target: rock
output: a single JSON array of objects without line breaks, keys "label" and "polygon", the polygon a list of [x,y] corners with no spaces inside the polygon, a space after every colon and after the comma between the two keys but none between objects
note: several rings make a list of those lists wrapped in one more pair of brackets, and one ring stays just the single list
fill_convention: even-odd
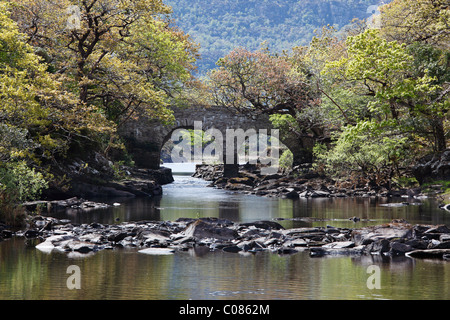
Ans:
[{"label": "rock", "polygon": [[419,163],[413,167],[413,173],[418,182],[421,184],[428,182],[439,180],[443,180],[446,181],[450,180],[450,150],[446,150],[441,153],[425,157],[419,161]]},{"label": "rock", "polygon": [[426,259],[429,258],[433,259],[434,258],[442,259],[446,259],[446,257],[450,255],[450,249],[429,249],[427,250],[416,250],[406,253],[405,255],[409,257],[416,258]]},{"label": "rock", "polygon": [[382,225],[376,226],[371,226],[355,230],[351,232],[352,238],[356,245],[362,244],[368,241],[374,241],[382,239],[390,240],[395,238],[399,238],[412,239],[413,235],[412,227],[407,224],[398,224],[393,223],[389,224]]},{"label": "rock", "polygon": [[299,195],[297,191],[293,190],[285,194],[285,197],[288,199],[298,199],[299,197]]},{"label": "rock", "polygon": [[352,241],[341,241],[337,242],[333,242],[322,246],[322,248],[332,249],[336,249],[351,248],[355,246],[355,243]]},{"label": "rock", "polygon": [[186,237],[193,237],[198,239],[207,238],[212,238],[220,240],[230,240],[236,238],[238,235],[237,231],[226,227],[219,227],[201,220],[197,220],[196,222],[192,223],[185,229],[184,233]]},{"label": "rock", "polygon": [[326,191],[318,190],[311,192],[310,197],[315,198],[319,198],[328,197],[330,196],[330,192]]},{"label": "rock", "polygon": [[2,230],[1,230],[0,234],[0,238],[4,238],[5,239],[10,238],[12,237],[14,233],[10,230],[6,229]]},{"label": "rock", "polygon": [[97,251],[99,247],[95,244],[90,243],[82,241],[69,241],[65,246],[66,251],[73,251],[81,253],[88,253],[92,251]]},{"label": "rock", "polygon": [[427,249],[428,245],[428,241],[416,239],[411,239],[406,242],[404,242],[412,247],[412,248],[417,249]]},{"label": "rock", "polygon": [[445,225],[436,225],[438,226],[433,226],[427,229],[424,233],[424,234],[437,233],[443,233],[450,234],[450,229]]},{"label": "rock", "polygon": [[146,242],[144,243],[159,242],[166,241],[170,239],[170,232],[166,231],[159,230],[145,229],[147,230],[142,230],[138,232],[136,238],[140,240]]},{"label": "rock", "polygon": [[253,179],[252,179],[249,177],[234,177],[236,178],[232,178],[228,179],[228,183],[234,184],[238,184],[250,186],[253,186]]},{"label": "rock", "polygon": [[259,228],[267,230],[284,230],[285,228],[278,223],[273,221],[267,221],[263,220],[265,221],[258,221],[246,223],[241,223],[240,226],[244,226],[248,227],[253,226],[257,228]]},{"label": "rock", "polygon": [[229,246],[222,248],[222,251],[233,253],[237,253],[243,250],[243,249],[237,246]]},{"label": "rock", "polygon": [[413,250],[413,247],[407,244],[399,242],[391,242],[390,247],[390,252],[395,255],[404,255],[405,253]]},{"label": "rock", "polygon": [[385,239],[379,239],[375,241],[370,241],[370,242],[365,249],[368,253],[377,254],[381,254],[389,251],[390,249],[390,241],[389,241]]},{"label": "rock", "polygon": [[298,250],[288,247],[282,247],[277,250],[277,253],[283,255],[290,254],[294,254],[298,252]]},{"label": "rock", "polygon": [[128,236],[128,232],[121,231],[117,231],[109,235],[107,238],[108,241],[117,242],[118,242],[124,239]]},{"label": "rock", "polygon": [[286,245],[297,247],[307,247],[308,243],[308,242],[303,239],[299,238],[291,240],[290,240],[287,242],[285,242],[285,246]]},{"label": "rock", "polygon": [[148,248],[140,250],[137,252],[149,255],[170,255],[174,254],[175,250],[171,248]]},{"label": "rock", "polygon": [[27,230],[24,234],[24,236],[27,238],[35,238],[39,236],[40,234],[39,230],[31,229]]}]

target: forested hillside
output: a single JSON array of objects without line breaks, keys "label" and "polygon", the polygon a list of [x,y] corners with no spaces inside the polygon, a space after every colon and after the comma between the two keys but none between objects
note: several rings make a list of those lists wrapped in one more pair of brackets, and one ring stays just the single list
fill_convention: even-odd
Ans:
[{"label": "forested hillside", "polygon": [[201,52],[202,58],[198,63],[200,73],[213,68],[218,59],[240,45],[252,51],[258,49],[263,41],[267,41],[269,48],[276,51],[291,48],[297,45],[307,45],[310,41],[314,34],[314,30],[328,24],[341,28],[349,23],[354,18],[364,19],[369,17],[377,4],[382,3],[378,0],[339,0],[335,1],[325,0],[204,0],[169,0],[165,2],[172,7],[176,23],[197,42],[201,44]]}]

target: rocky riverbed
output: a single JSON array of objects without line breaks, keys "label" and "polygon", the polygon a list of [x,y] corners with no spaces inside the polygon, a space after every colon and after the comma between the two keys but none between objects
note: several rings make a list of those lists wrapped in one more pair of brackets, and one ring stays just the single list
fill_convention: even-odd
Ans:
[{"label": "rocky riverbed", "polygon": [[[254,195],[270,197],[278,197],[296,199],[301,197],[308,198],[335,197],[402,197],[420,200],[429,197],[431,192],[423,193],[421,188],[390,188],[387,186],[370,186],[367,182],[356,183],[353,181],[335,181],[329,178],[320,176],[312,170],[311,165],[305,164],[294,168],[290,172],[267,175],[261,175],[259,165],[246,164],[240,166],[238,177],[229,178],[223,177],[223,165],[211,165],[203,164],[196,166],[196,170],[192,177],[200,178],[211,182],[210,186]],[[439,194],[443,186],[438,185],[428,187],[432,190],[433,195]]]},{"label": "rocky riverbed", "polygon": [[86,256],[102,250],[125,248],[137,248],[141,254],[172,254],[199,246],[207,247],[211,251],[221,250],[225,252],[255,254],[259,252],[268,252],[285,255],[307,250],[311,257],[342,255],[374,255],[393,256],[405,255],[415,258],[435,258],[450,261],[450,229],[444,225],[412,225],[402,221],[394,221],[387,224],[358,228],[337,228],[330,225],[323,227],[310,227],[286,229],[276,221],[257,221],[249,223],[236,223],[229,220],[216,218],[181,218],[175,221],[147,221],[129,222],[111,225],[96,223],[78,225],[50,217],[33,216],[27,229],[15,232],[10,230],[4,225],[0,225],[0,241],[13,237],[20,237],[37,240],[36,249],[46,252],[58,251],[73,255]]}]

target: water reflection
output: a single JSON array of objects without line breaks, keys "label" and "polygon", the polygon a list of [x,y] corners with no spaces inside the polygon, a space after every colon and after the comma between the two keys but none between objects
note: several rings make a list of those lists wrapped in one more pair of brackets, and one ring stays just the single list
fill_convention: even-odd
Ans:
[{"label": "water reflection", "polygon": [[[138,253],[136,249],[124,249],[104,250],[92,255],[83,257],[56,252],[47,254],[35,249],[36,241],[14,238],[0,243],[0,299],[251,299],[450,299],[450,263],[436,260],[416,260],[404,257],[394,258],[379,256],[310,258],[308,251],[286,256],[266,252],[255,254],[235,254],[218,251],[212,252],[205,246],[167,256],[151,256]],[[377,224],[397,219],[406,219],[411,223],[450,224],[450,215],[438,208],[434,201],[426,201],[421,204],[394,208],[380,206],[385,200],[367,198],[351,199],[301,199],[295,200],[255,197],[206,187],[207,182],[180,175],[173,184],[164,187],[163,197],[152,199],[121,199],[121,206],[90,212],[70,211],[60,214],[59,218],[69,218],[75,223],[121,223],[127,221],[156,220],[175,220],[180,217],[218,217],[238,222],[245,221],[275,219],[286,227],[315,226],[359,227],[370,224]],[[70,290],[66,288],[67,266],[77,264],[81,268],[82,290]],[[378,265],[381,271],[381,290],[368,290],[366,283],[368,277],[367,268],[371,265]],[[359,216],[362,220],[355,223],[348,218]]]},{"label": "water reflection", "polygon": [[[181,217],[193,218],[206,217],[217,217],[239,222],[276,219],[286,227],[319,226],[332,225],[338,227],[358,227],[389,222],[393,219],[404,219],[413,224],[417,223],[434,224],[450,224],[450,214],[443,210],[439,209],[436,201],[431,199],[418,203],[412,201],[410,205],[399,207],[386,207],[380,205],[390,201],[403,202],[407,199],[347,198],[298,199],[294,200],[253,196],[207,187],[208,182],[188,176],[175,176],[175,183],[163,187],[163,196],[154,198],[124,199],[110,199],[109,204],[120,202],[120,206],[99,210],[83,212],[79,210],[69,210],[65,212],[54,214],[55,217],[69,219],[76,223],[85,223],[98,222],[108,224],[120,223],[126,221],[157,220],[175,220]],[[348,219],[355,216],[361,219],[357,224]]]},{"label": "water reflection", "polygon": [[[250,254],[246,255],[220,252],[210,252],[207,247],[198,247],[187,252],[182,252],[169,256],[152,256],[140,254],[135,250],[125,249],[105,250],[85,258],[70,258],[65,254],[56,252],[46,254],[34,249],[33,243],[24,244],[24,239],[11,239],[0,244],[0,299],[195,299],[450,299],[450,263],[441,261],[415,260],[403,257],[399,258],[388,258],[380,256],[311,258],[307,251],[287,256],[268,253]],[[67,266],[77,264],[81,270],[81,290],[69,290],[66,286]],[[379,265],[381,270],[381,290],[368,290],[366,283],[368,277],[367,270],[368,265]]]}]

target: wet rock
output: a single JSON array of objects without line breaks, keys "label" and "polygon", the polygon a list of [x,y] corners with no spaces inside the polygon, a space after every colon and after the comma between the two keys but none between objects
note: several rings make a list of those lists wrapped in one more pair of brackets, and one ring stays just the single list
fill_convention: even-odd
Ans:
[{"label": "wet rock", "polygon": [[413,247],[407,244],[399,242],[391,242],[390,245],[390,250],[391,254],[396,255],[404,255],[405,253],[413,250]]},{"label": "wet rock", "polygon": [[389,251],[390,249],[390,243],[388,240],[384,239],[380,239],[373,241],[374,240],[369,240],[365,249],[366,252],[373,254],[381,254]]},{"label": "wet rock", "polygon": [[227,227],[223,227],[217,226],[213,224],[205,222],[201,220],[197,220],[196,222],[190,224],[186,229],[184,233],[186,237],[193,237],[198,239],[207,238],[214,238],[220,240],[230,240],[236,238],[238,235],[237,231]]},{"label": "wet rock", "polygon": [[285,194],[285,198],[290,199],[298,199],[299,197],[299,195],[297,191],[293,190]]},{"label": "wet rock", "polygon": [[112,234],[108,235],[107,240],[110,241],[114,242],[118,242],[124,239],[128,236],[128,232],[120,231],[116,231],[118,232],[113,232]]},{"label": "wet rock", "polygon": [[175,249],[171,248],[147,248],[137,251],[140,253],[150,255],[171,255],[175,253]]},{"label": "wet rock", "polygon": [[2,230],[1,230],[0,234],[0,238],[5,238],[3,239],[11,238],[13,235],[15,233],[10,230],[6,229]]},{"label": "wet rock", "polygon": [[322,248],[333,249],[354,248],[355,244],[353,241],[340,241],[338,242],[334,242],[327,244],[323,245]]},{"label": "wet rock", "polygon": [[405,243],[409,245],[414,249],[426,249],[428,246],[429,242],[425,240],[416,239],[412,239],[405,242]]},{"label": "wet rock", "polygon": [[283,255],[294,254],[298,252],[299,251],[293,248],[287,247],[282,247],[278,249],[277,248],[277,253],[281,255]]},{"label": "wet rock", "polygon": [[27,238],[35,238],[39,236],[40,235],[40,231],[39,230],[31,229],[30,229],[25,231],[24,236]]},{"label": "wet rock", "polygon": [[267,221],[263,220],[265,221],[258,221],[246,223],[241,223],[240,226],[243,226],[248,227],[253,226],[257,228],[268,230],[284,230],[285,228],[278,223],[273,221]]},{"label": "wet rock", "polygon": [[415,258],[428,259],[432,259],[434,258],[447,260],[447,257],[450,256],[450,249],[429,249],[427,250],[416,250],[406,253],[405,255],[409,257]]},{"label": "wet rock", "polygon": [[392,240],[390,239],[400,238],[411,239],[413,234],[412,227],[407,224],[391,224],[393,223],[383,225],[366,227],[352,231],[352,237],[356,245],[359,245],[371,240],[374,241],[382,239]]},{"label": "wet rock", "polygon": [[243,249],[237,246],[228,246],[221,249],[225,252],[236,253],[237,253],[243,250]]},{"label": "wet rock", "polygon": [[97,251],[98,249],[98,245],[87,242],[81,241],[69,241],[65,246],[66,251],[73,251],[81,253],[88,253],[92,251]]}]

